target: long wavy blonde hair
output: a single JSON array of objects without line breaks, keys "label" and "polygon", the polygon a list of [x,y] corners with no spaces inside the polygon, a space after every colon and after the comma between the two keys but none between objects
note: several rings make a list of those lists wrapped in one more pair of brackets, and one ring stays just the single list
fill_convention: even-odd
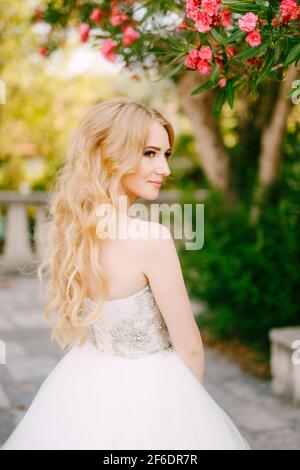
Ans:
[{"label": "long wavy blonde hair", "polygon": [[[117,212],[120,192],[123,176],[134,172],[146,146],[151,122],[155,120],[164,126],[168,133],[171,149],[174,144],[174,132],[172,126],[157,110],[125,97],[120,97],[104,101],[93,106],[82,119],[71,140],[65,164],[57,173],[53,189],[49,197],[47,206],[49,217],[43,227],[42,235],[43,251],[42,258],[37,270],[39,280],[42,285],[42,276],[50,275],[47,286],[48,303],[44,311],[45,316],[52,328],[51,338],[56,340],[63,349],[72,343],[73,339],[79,337],[79,346],[83,345],[87,338],[86,327],[93,323],[100,315],[108,290],[106,274],[99,262],[99,237],[96,232],[96,227],[99,220],[96,215],[96,208],[103,203],[110,203]],[[99,282],[99,299],[97,313],[93,310],[84,316],[84,300],[87,296],[88,280],[87,265],[91,268]],[[56,319],[51,319],[51,313],[54,309]]]}]

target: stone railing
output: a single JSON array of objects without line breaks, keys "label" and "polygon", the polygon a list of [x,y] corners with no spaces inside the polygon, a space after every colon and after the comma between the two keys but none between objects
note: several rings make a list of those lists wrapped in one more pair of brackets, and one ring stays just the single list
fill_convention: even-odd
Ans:
[{"label": "stone railing", "polygon": [[[43,192],[35,192],[24,194],[17,191],[0,191],[0,205],[1,209],[6,208],[5,238],[3,253],[0,258],[0,272],[17,272],[26,265],[36,260],[39,255],[41,248],[40,241],[38,235],[40,227],[46,218],[45,203],[46,203],[47,193]],[[36,220],[34,242],[34,248],[32,248],[31,243],[30,231],[28,221],[28,206],[36,206]]]},{"label": "stone railing", "polygon": [[271,330],[269,334],[271,345],[271,362],[272,384],[272,392],[276,395],[291,401],[295,406],[300,406],[300,326],[294,326],[296,327],[276,328]]},{"label": "stone railing", "polygon": [[[37,260],[41,249],[41,241],[39,237],[40,228],[47,217],[45,208],[45,204],[48,196],[47,192],[32,192],[24,194],[16,191],[0,191],[0,208],[6,208],[7,210],[5,229],[5,238],[3,254],[0,257],[0,272],[17,272],[25,266]],[[181,201],[182,192],[179,190],[162,190],[159,196],[153,203],[167,203],[171,204]],[[36,219],[34,239],[34,247],[31,246],[30,233],[28,221],[28,206],[36,206]],[[197,190],[194,195],[195,199],[201,203],[207,196],[207,190]],[[141,199],[139,202],[148,202]]]}]

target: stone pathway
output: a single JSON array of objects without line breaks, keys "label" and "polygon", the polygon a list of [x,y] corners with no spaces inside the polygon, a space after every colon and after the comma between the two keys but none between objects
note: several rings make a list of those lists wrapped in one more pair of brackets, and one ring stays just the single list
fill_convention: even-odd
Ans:
[{"label": "stone pathway", "polygon": [[[63,355],[58,345],[51,342],[49,327],[41,312],[45,299],[39,297],[38,280],[28,275],[15,277],[0,277],[0,339],[6,343],[6,364],[0,365],[0,446],[5,441],[26,411],[46,376]],[[250,445],[252,449],[263,450],[272,450],[287,449],[300,450],[300,408],[296,408],[271,395],[269,382],[261,381],[241,371],[238,366],[228,361],[213,350],[206,348],[205,353],[206,362],[205,379],[207,390],[220,406],[228,413]]]}]

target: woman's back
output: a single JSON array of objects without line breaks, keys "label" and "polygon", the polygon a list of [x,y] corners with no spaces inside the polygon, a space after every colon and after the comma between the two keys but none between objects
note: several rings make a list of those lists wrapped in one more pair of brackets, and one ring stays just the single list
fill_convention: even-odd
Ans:
[{"label": "woman's back", "polygon": [[[114,299],[126,297],[137,292],[145,286],[149,281],[145,273],[145,269],[144,256],[147,250],[147,243],[151,237],[152,241],[156,235],[153,231],[154,225],[158,230],[157,235],[162,238],[162,232],[160,224],[146,221],[126,216],[125,220],[127,224],[126,231],[126,237],[121,238],[120,236],[108,238],[104,240],[99,240],[99,261],[108,279],[108,299]],[[98,282],[89,268],[89,273],[88,296],[95,301],[99,296],[99,286]]]}]

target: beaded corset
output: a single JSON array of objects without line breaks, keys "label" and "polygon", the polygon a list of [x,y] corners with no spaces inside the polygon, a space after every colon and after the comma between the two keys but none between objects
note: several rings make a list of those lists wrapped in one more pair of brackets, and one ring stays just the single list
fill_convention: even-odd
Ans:
[{"label": "beaded corset", "polygon": [[[106,300],[100,315],[99,319],[94,322],[91,327],[91,333],[89,337],[94,344],[98,348],[99,352],[111,355],[134,358],[147,354],[158,352],[171,353],[173,349],[166,324],[162,315],[156,302],[149,283],[143,289],[130,296],[118,299]],[[84,301],[84,307],[90,311],[99,308],[99,303],[87,297]]]}]

